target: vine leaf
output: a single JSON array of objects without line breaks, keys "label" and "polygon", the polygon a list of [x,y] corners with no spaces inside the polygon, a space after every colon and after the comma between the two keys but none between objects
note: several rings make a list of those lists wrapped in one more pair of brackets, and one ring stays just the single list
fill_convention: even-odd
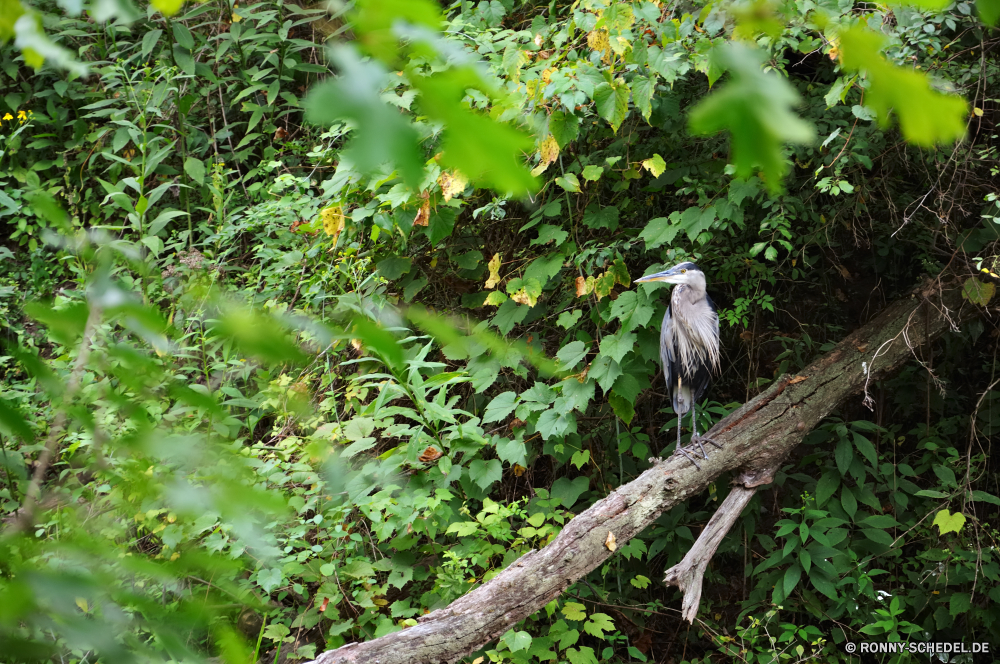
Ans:
[{"label": "vine leaf", "polygon": [[713,50],[713,54],[729,71],[731,80],[719,90],[698,104],[690,113],[689,125],[693,133],[709,134],[728,129],[732,136],[731,158],[739,177],[746,178],[752,174],[755,164],[760,164],[768,188],[773,192],[777,191],[788,166],[782,154],[782,143],[808,143],[814,139],[813,127],[789,110],[801,100],[794,88],[784,79],[776,74],[762,72],[760,54],[755,50],[734,43]]}]

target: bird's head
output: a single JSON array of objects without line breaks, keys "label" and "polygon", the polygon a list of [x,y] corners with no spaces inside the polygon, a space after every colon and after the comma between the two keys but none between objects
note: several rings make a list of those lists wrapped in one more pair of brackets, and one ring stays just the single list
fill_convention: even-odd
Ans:
[{"label": "bird's head", "polygon": [[636,279],[634,283],[659,282],[665,282],[675,284],[700,285],[704,289],[705,279],[704,274],[698,266],[691,262],[682,262],[672,268]]}]

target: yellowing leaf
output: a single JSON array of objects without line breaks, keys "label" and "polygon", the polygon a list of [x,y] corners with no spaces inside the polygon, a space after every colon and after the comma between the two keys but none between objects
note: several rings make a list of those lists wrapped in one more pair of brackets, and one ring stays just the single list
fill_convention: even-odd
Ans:
[{"label": "yellowing leaf", "polygon": [[413,226],[428,226],[429,224],[430,202],[429,204],[429,198],[424,200],[422,205],[414,219]]},{"label": "yellowing leaf", "polygon": [[325,233],[332,238],[333,244],[336,244],[338,237],[344,227],[345,218],[341,204],[337,204],[326,207],[320,211],[320,217],[323,227]]},{"label": "yellowing leaf", "polygon": [[538,176],[547,169],[547,167],[557,159],[559,155],[559,146],[553,135],[549,134],[541,143],[539,146],[540,160],[537,166],[530,172],[534,176]]},{"label": "yellowing leaf", "polygon": [[943,509],[937,513],[932,524],[938,526],[941,535],[951,532],[959,533],[964,525],[966,518],[962,512],[950,513],[948,509]]},{"label": "yellowing leaf", "polygon": [[183,0],[152,0],[152,5],[165,16],[172,16],[183,6]]},{"label": "yellowing leaf", "polygon": [[530,306],[534,306],[537,302],[537,296],[526,292],[525,289],[521,289],[510,296],[512,300],[520,304],[524,304]]},{"label": "yellowing leaf", "polygon": [[964,283],[962,297],[975,304],[985,307],[992,298],[995,292],[995,286],[991,283],[984,283],[975,278],[970,278]]},{"label": "yellowing leaf", "polygon": [[605,541],[605,545],[607,549],[613,552],[617,549],[616,539],[613,533],[609,531]]},{"label": "yellowing leaf", "polygon": [[609,65],[612,52],[608,31],[604,29],[589,32],[587,38],[587,42],[591,49],[602,52],[602,61]]},{"label": "yellowing leaf", "polygon": [[75,599],[75,603],[84,613],[89,613],[89,605],[87,599],[82,597],[77,597]]},{"label": "yellowing leaf", "polygon": [[483,306],[499,306],[508,299],[506,295],[502,292],[498,290],[491,292],[485,301]]},{"label": "yellowing leaf", "polygon": [[654,154],[653,157],[642,161],[642,167],[649,171],[653,176],[658,178],[665,170],[666,165],[662,157],[658,154]]},{"label": "yellowing leaf", "polygon": [[468,179],[461,173],[457,171],[450,172],[445,171],[438,177],[437,182],[442,191],[444,201],[447,202],[453,197],[463,192],[468,184]]},{"label": "yellowing leaf", "polygon": [[501,263],[501,256],[498,252],[488,263],[489,275],[485,285],[486,289],[494,289],[500,281],[499,270]]}]

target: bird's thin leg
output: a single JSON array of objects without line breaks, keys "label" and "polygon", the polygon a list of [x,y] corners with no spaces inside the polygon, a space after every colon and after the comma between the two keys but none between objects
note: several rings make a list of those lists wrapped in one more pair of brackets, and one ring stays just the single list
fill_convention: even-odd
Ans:
[{"label": "bird's thin leg", "polygon": [[696,404],[692,403],[691,415],[692,429],[692,435],[691,442],[698,444],[703,458],[707,460],[708,458],[707,454],[702,444],[701,439],[697,432],[696,413]]},{"label": "bird's thin leg", "polygon": [[678,414],[677,437],[677,442],[675,450],[675,454],[678,452],[684,456],[699,470],[701,469],[697,462],[693,459],[681,445],[681,429],[682,415]]},{"label": "bird's thin leg", "polygon": [[692,411],[692,425],[693,431],[692,440],[698,442],[705,459],[708,458],[703,447],[701,445],[702,441],[712,444],[719,449],[723,449],[722,445],[710,438],[700,436],[697,432],[696,423],[694,412],[695,408],[693,406]]}]

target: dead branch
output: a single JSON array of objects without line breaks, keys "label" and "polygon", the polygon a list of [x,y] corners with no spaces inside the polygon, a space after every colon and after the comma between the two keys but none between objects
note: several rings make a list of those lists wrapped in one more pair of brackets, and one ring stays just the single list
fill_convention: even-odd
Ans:
[{"label": "dead branch", "polygon": [[[622,544],[638,534],[662,513],[705,489],[724,472],[746,467],[740,482],[746,490],[770,482],[773,471],[794,447],[838,405],[862,388],[868,378],[882,376],[910,359],[915,348],[951,329],[953,324],[977,316],[978,309],[962,301],[959,281],[938,279],[928,281],[910,295],[894,302],[872,321],[846,337],[834,349],[808,366],[799,376],[783,376],[766,391],[719,422],[707,435],[725,446],[722,451],[715,451],[698,472],[684,457],[671,457],[607,496],[570,521],[548,546],[525,554],[496,577],[447,606],[419,618],[417,625],[367,642],[350,644],[321,654],[314,664],[354,663],[379,664],[452,662],[483,647],[560,595],[570,585],[604,562],[613,553],[604,545],[609,532]],[[720,539],[747,493],[741,490],[733,499],[733,509],[719,516],[710,538]],[[709,555],[707,544],[692,569],[707,563]],[[922,321],[920,325],[910,325],[910,319]]]},{"label": "dead branch", "polygon": [[764,470],[761,474],[767,479],[762,482],[757,474],[742,474],[699,536],[695,543],[681,561],[666,572],[664,579],[666,585],[674,585],[684,593],[682,603],[682,617],[690,623],[694,622],[700,602],[704,574],[718,547],[759,487],[770,482],[778,468],[775,466]]}]

